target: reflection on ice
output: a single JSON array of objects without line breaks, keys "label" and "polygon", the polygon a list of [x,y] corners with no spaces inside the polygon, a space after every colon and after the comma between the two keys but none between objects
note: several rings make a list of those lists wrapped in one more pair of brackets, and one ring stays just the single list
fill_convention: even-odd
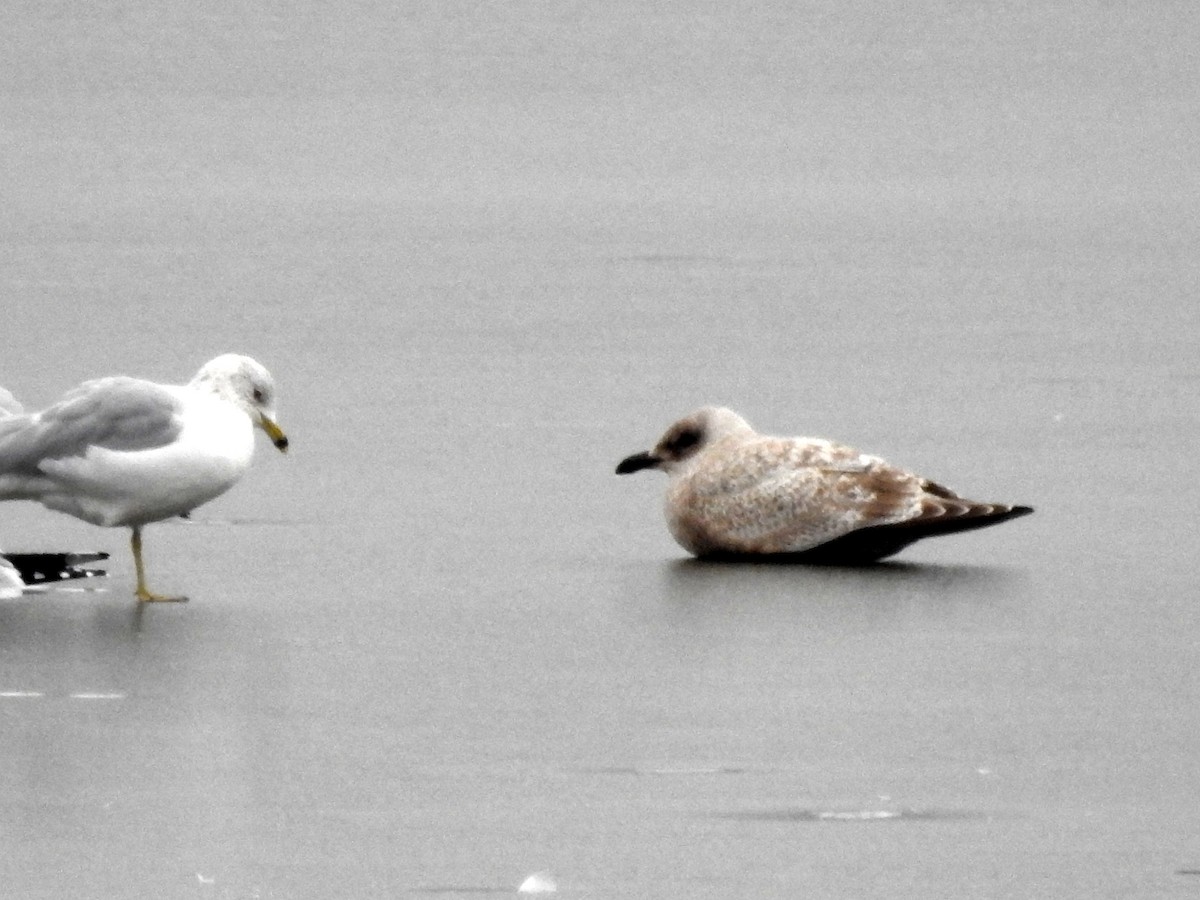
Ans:
[{"label": "reflection on ice", "polygon": [[748,771],[745,767],[722,764],[694,763],[660,763],[662,764],[622,765],[585,767],[580,770],[586,773],[621,775],[676,777],[743,774]]},{"label": "reflection on ice", "polygon": [[[413,893],[442,895],[477,894],[510,894],[514,892],[512,886],[460,885],[439,885],[414,889]],[[558,891],[557,882],[549,871],[540,871],[529,875],[515,891],[524,894],[553,893]]]},{"label": "reflection on ice", "polygon": [[977,810],[890,807],[860,808],[779,807],[775,808],[716,813],[715,817],[745,821],[784,822],[849,822],[989,820],[999,817],[996,813]]},{"label": "reflection on ice", "polygon": [[549,872],[542,871],[532,874],[522,882],[518,889],[518,893],[554,893],[557,889],[557,884]]}]

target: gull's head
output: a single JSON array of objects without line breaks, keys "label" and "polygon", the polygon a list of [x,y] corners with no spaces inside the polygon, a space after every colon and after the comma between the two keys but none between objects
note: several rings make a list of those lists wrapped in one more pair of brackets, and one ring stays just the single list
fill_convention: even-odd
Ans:
[{"label": "gull's head", "polygon": [[720,407],[703,407],[671,425],[652,450],[634,454],[621,461],[616,468],[616,474],[629,474],[643,469],[654,468],[660,469],[670,474],[684,466],[707,448],[726,437],[742,433],[752,433],[752,429],[742,417],[728,408]]},{"label": "gull's head", "polygon": [[261,428],[281,452],[286,452],[289,444],[288,437],[275,422],[275,388],[273,378],[267,369],[252,358],[236,354],[224,354],[206,363],[192,380],[191,387],[209,390],[244,410],[257,427]]}]

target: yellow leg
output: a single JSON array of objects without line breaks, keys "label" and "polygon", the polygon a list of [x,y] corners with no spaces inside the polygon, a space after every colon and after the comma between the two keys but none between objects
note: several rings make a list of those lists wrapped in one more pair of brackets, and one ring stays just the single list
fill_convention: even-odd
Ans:
[{"label": "yellow leg", "polygon": [[135,594],[139,602],[186,602],[188,598],[184,596],[170,596],[155,594],[148,589],[145,582],[144,567],[142,557],[142,549],[141,530],[140,526],[132,526],[131,546],[135,564],[137,583]]}]

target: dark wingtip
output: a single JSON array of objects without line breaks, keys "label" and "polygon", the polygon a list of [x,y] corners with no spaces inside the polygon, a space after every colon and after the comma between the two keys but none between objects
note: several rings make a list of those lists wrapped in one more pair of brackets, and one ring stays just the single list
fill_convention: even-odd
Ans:
[{"label": "dark wingtip", "polygon": [[633,473],[644,469],[658,467],[659,460],[647,452],[640,452],[625,458],[616,467],[616,474],[621,475]]},{"label": "dark wingtip", "polygon": [[13,565],[24,582],[28,585],[102,576],[106,574],[105,570],[84,567],[89,563],[108,559],[109,554],[104,552],[56,552],[52,553],[13,553],[4,555]]},{"label": "dark wingtip", "polygon": [[1008,514],[1008,517],[1014,518],[1031,514],[1034,512],[1034,508],[1030,506],[1018,505],[1017,506],[1013,506]]}]

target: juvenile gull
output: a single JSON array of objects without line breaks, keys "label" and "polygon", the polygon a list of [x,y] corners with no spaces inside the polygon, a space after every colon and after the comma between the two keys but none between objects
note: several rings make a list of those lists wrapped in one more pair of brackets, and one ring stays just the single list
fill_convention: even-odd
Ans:
[{"label": "juvenile gull", "polygon": [[617,465],[617,475],[649,468],[662,469],[670,478],[664,507],[669,528],[676,541],[689,552],[702,557],[782,555],[813,563],[865,563],[889,556],[921,538],[984,527],[1033,512],[1030,507],[977,502],[962,498],[946,488],[852,448],[821,439],[772,437],[757,433],[735,411],[706,406],[672,425],[652,450],[631,455]]},{"label": "juvenile gull", "polygon": [[0,416],[0,500],[31,500],[99,526],[130,526],[139,601],[179,601],[187,598],[154,594],[146,585],[142,555],[142,526],[184,514],[227,491],[248,469],[254,450],[253,427],[262,428],[282,453],[289,441],[274,419],[274,382],[266,369],[251,358],[227,353],[206,363],[186,386],[164,385],[119,375],[85,382],[43,412]]}]

